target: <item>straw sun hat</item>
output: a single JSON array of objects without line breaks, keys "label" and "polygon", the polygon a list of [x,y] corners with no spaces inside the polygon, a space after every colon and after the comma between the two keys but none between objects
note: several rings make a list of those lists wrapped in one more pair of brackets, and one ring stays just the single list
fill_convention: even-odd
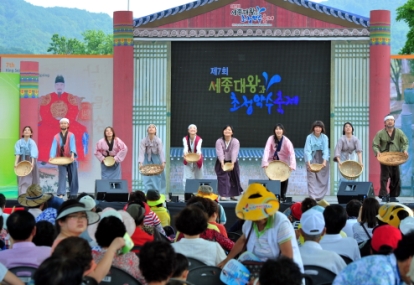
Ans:
[{"label": "straw sun hat", "polygon": [[18,203],[23,206],[28,207],[36,207],[44,203],[50,199],[51,197],[52,199],[52,194],[48,193],[43,193],[41,187],[36,184],[32,184],[27,190],[25,194],[21,194],[18,198]]}]

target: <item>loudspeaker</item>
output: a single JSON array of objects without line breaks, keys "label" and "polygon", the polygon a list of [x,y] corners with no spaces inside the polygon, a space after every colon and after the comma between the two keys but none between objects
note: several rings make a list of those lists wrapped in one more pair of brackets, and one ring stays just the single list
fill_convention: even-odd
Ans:
[{"label": "loudspeaker", "polygon": [[111,202],[127,202],[129,197],[128,186],[126,180],[114,179],[110,180],[95,180],[95,194],[96,200]]},{"label": "loudspeaker", "polygon": [[337,194],[338,203],[341,204],[347,204],[350,200],[355,199],[356,199],[362,202],[367,198],[370,197],[375,197],[373,185],[371,182],[358,182],[346,181],[342,181],[339,187]]},{"label": "loudspeaker", "polygon": [[257,183],[261,184],[265,187],[271,192],[275,194],[275,195],[278,199],[280,201],[281,186],[281,182],[278,180],[258,180],[250,179],[248,182],[249,185],[253,183]]},{"label": "loudspeaker", "polygon": [[218,183],[217,179],[188,179],[186,181],[184,197],[185,195],[185,201],[189,200],[192,196],[193,194],[197,192],[198,188],[202,185],[208,185],[212,187],[213,191],[213,193],[218,194],[218,189],[217,191]]}]

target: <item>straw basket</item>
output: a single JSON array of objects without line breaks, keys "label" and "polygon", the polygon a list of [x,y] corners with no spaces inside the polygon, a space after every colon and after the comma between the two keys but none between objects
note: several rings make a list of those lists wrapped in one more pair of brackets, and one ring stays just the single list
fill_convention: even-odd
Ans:
[{"label": "straw basket", "polygon": [[105,166],[110,167],[114,165],[116,161],[115,161],[114,157],[110,156],[108,156],[104,158],[103,162]]},{"label": "straw basket", "polygon": [[233,170],[234,166],[232,163],[228,162],[227,162],[225,163],[224,164],[224,165],[222,169],[224,170],[222,171],[228,172]]},{"label": "straw basket", "polygon": [[313,163],[315,164],[310,164],[310,171],[316,173],[318,173],[323,168],[323,164],[319,164]]},{"label": "straw basket", "polygon": [[289,178],[291,173],[290,168],[285,162],[279,160],[275,160],[275,161],[270,162],[267,168],[265,168],[265,172],[267,176],[270,180],[280,180],[281,182],[285,181]]},{"label": "straw basket", "polygon": [[378,161],[382,164],[384,165],[391,166],[397,166],[402,164],[406,162],[408,158],[404,153],[400,152],[383,152],[385,153],[381,153],[380,157],[377,156]]},{"label": "straw basket", "polygon": [[140,167],[140,173],[145,176],[152,176],[157,175],[161,173],[162,173],[163,169],[162,165],[154,164],[149,164]]},{"label": "straw basket", "polygon": [[358,178],[361,174],[363,170],[363,169],[362,165],[355,161],[349,160],[344,162],[339,167],[340,174],[341,173],[344,178],[350,180],[354,180]]},{"label": "straw basket", "polygon": [[199,155],[201,154],[195,153],[188,153],[184,158],[187,162],[192,163],[197,162],[199,161],[201,156]]},{"label": "straw basket", "polygon": [[32,169],[32,164],[28,161],[20,161],[16,166],[14,170],[16,175],[21,177],[26,176],[31,173]]},{"label": "straw basket", "polygon": [[49,161],[50,164],[57,165],[67,165],[73,162],[71,159],[72,158],[66,157],[54,157],[56,158],[51,158]]}]

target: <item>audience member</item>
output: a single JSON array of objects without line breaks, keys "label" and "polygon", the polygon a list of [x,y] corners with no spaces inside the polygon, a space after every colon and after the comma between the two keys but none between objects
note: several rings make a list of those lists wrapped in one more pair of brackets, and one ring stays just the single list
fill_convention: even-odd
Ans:
[{"label": "audience member", "polygon": [[154,235],[150,233],[158,230],[153,227],[144,226],[144,219],[145,209],[138,204],[130,204],[126,210],[131,216],[134,219],[136,227],[134,233],[130,236],[134,244],[134,249],[133,247],[132,251],[137,254],[141,251],[140,250],[145,243],[150,242],[154,240]]},{"label": "audience member", "polygon": [[308,210],[312,208],[317,205],[317,201],[315,199],[308,197],[304,199],[301,204],[301,210],[302,214],[306,212]]},{"label": "audience member", "polygon": [[181,280],[186,280],[189,272],[189,262],[186,256],[180,253],[176,253],[176,259],[175,257],[176,264],[172,277],[173,278]]},{"label": "audience member", "polygon": [[[109,216],[103,218],[99,221],[95,235],[96,240],[100,248],[92,251],[93,258],[97,264],[101,260],[114,239],[118,237],[124,237],[126,232],[126,228],[122,221],[117,217],[113,216]],[[128,252],[128,253],[117,255],[113,258],[112,265],[127,272],[139,280],[141,283],[145,281],[140,272],[138,267],[139,265],[139,260],[136,254],[132,252]]]},{"label": "audience member", "polygon": [[398,242],[402,239],[402,235],[400,231],[394,227],[387,225],[383,225],[376,227],[373,231],[371,242],[371,254],[379,254],[386,255],[390,254],[397,248]]},{"label": "audience member", "polygon": [[406,217],[406,218],[402,220],[399,227],[402,234],[405,235],[406,235],[412,231],[414,231],[414,217]]},{"label": "audience member", "polygon": [[149,285],[162,285],[166,284],[173,273],[175,268],[175,252],[171,244],[165,242],[157,241],[146,243],[142,248],[139,254],[140,263],[139,267],[148,284]]},{"label": "audience member", "polygon": [[335,252],[323,250],[319,243],[326,230],[325,227],[325,221],[322,213],[311,209],[302,214],[301,223],[302,226],[300,230],[305,241],[303,245],[299,248],[304,266],[305,265],[312,265],[325,268],[337,274],[346,267],[346,264],[342,258]]},{"label": "audience member", "polygon": [[399,228],[400,222],[407,217],[413,217],[413,211],[408,207],[402,204],[395,202],[390,202],[383,205],[379,208],[377,217],[378,221],[378,224],[382,225],[384,224],[388,224],[397,228]]},{"label": "audience member", "polygon": [[143,223],[146,226],[148,226],[156,228],[160,234],[165,235],[165,233],[162,225],[160,220],[156,214],[151,210],[147,203],[146,197],[144,192],[138,190],[130,194],[129,202],[125,205],[124,210],[125,210],[132,204],[137,204],[144,208],[145,210],[145,215]]},{"label": "audience member", "polygon": [[354,261],[355,261],[361,258],[359,248],[357,243],[355,239],[350,237],[342,237],[340,233],[342,228],[346,225],[347,215],[345,209],[341,205],[335,204],[337,205],[331,205],[325,208],[323,214],[325,222],[326,233],[320,242],[321,247],[325,250],[336,252],[340,255],[348,257]]},{"label": "audience member", "polygon": [[365,257],[348,265],[342,272],[338,274],[332,284],[335,285],[370,285],[411,284],[411,279],[408,275],[414,254],[414,232],[402,237],[393,253],[388,255],[373,255]]},{"label": "audience member", "polygon": [[210,241],[200,238],[200,234],[204,232],[207,228],[207,216],[200,208],[190,205],[183,209],[177,216],[175,221],[177,230],[184,234],[184,238],[177,242],[172,244],[172,245],[176,252],[192,258],[197,259],[206,264],[206,265],[215,266],[226,258],[225,252],[217,242]]},{"label": "audience member", "polygon": [[236,206],[236,215],[246,220],[243,226],[243,233],[234,246],[224,261],[219,264],[222,269],[228,261],[242,252],[245,248],[250,252],[257,256],[260,260],[265,261],[268,259],[274,259],[282,255],[293,259],[298,265],[301,270],[303,270],[303,265],[293,227],[287,217],[282,213],[278,211],[279,207],[279,202],[275,195],[259,183],[253,183],[248,186]]},{"label": "audience member", "polygon": [[218,209],[218,217],[217,222],[220,224],[226,224],[227,220],[226,214],[224,209],[220,203],[219,204],[218,195],[213,193],[213,189],[211,186],[207,185],[200,185],[199,189],[195,195],[200,197],[207,198],[217,203]]},{"label": "audience member", "polygon": [[32,241],[36,246],[44,246],[51,247],[55,238],[56,233],[54,224],[51,223],[47,221],[40,221],[36,223],[36,233]]},{"label": "audience member", "polygon": [[218,204],[212,200],[210,199],[199,196],[194,196],[187,201],[187,206],[193,204],[198,203],[202,205],[201,209],[207,214],[208,218],[208,228],[211,229],[216,230],[221,233],[221,234],[227,238],[227,232],[225,228],[222,224],[216,222],[218,215]]},{"label": "audience member", "polygon": [[4,212],[6,205],[6,198],[4,194],[0,193],[0,213],[3,218],[3,229],[6,230],[7,230],[7,219],[9,216],[9,214],[5,213]]},{"label": "audience member", "polygon": [[32,241],[32,240],[36,233],[36,224],[33,215],[26,211],[14,211],[9,217],[7,221],[8,229],[11,241],[12,248],[0,252],[0,262],[8,268],[20,266],[38,267],[51,253],[51,248],[44,246],[36,246]]},{"label": "audience member", "polygon": [[258,284],[263,285],[302,285],[302,275],[301,271],[299,267],[292,259],[282,256],[275,260],[273,259],[268,259],[263,265],[260,271]]},{"label": "audience member", "polygon": [[112,264],[113,258],[117,254],[118,250],[122,248],[125,244],[124,239],[119,237],[115,238],[107,249],[105,254],[98,264],[95,263],[92,256],[92,251],[87,241],[79,237],[69,237],[62,240],[56,247],[51,256],[60,257],[64,257],[76,260],[82,266],[85,276],[89,276],[95,279],[99,284],[107,274]]},{"label": "audience member", "polygon": [[27,188],[27,192],[18,196],[18,203],[23,206],[29,208],[28,211],[30,213],[36,218],[48,207],[47,201],[49,201],[53,196],[52,194],[48,193],[44,193],[43,194],[42,189],[39,185],[35,184],[33,184]]},{"label": "audience member", "polygon": [[56,228],[57,236],[52,246],[52,251],[60,241],[68,237],[78,237],[86,230],[87,226],[98,222],[100,217],[97,213],[87,210],[84,205],[75,200],[66,200],[59,209],[55,224]]},{"label": "audience member", "polygon": [[379,224],[376,217],[378,213],[379,208],[379,204],[376,198],[366,198],[364,201],[360,211],[359,218],[359,222],[355,223],[352,228],[353,232],[353,236],[357,242],[359,244],[372,238],[372,232],[374,228]]},{"label": "audience member", "polygon": [[165,196],[164,194],[160,194],[158,190],[148,190],[146,195],[147,203],[150,207],[151,210],[157,215],[160,220],[163,227],[169,226],[170,224],[170,216],[168,211],[164,206],[165,200],[166,202]]},{"label": "audience member", "polygon": [[36,271],[32,277],[35,285],[69,285],[82,284],[84,270],[81,264],[76,259],[72,259],[65,257],[53,256],[46,259],[40,266]]},{"label": "audience member", "polygon": [[360,211],[362,204],[359,200],[353,199],[347,203],[346,208],[347,217],[346,224],[342,231],[346,233],[347,237],[354,237],[353,226],[355,224],[358,222],[359,211]]}]

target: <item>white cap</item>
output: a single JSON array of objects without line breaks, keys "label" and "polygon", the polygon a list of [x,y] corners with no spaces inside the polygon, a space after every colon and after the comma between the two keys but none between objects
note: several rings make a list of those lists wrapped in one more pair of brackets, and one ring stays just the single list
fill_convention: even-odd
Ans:
[{"label": "white cap", "polygon": [[403,235],[406,235],[412,231],[414,231],[414,217],[405,217],[400,223],[400,224],[399,228]]},{"label": "white cap", "polygon": [[193,128],[197,129],[197,126],[194,124],[190,124],[188,127],[189,130],[191,127],[195,127]]},{"label": "white cap", "polygon": [[63,118],[59,121],[60,123],[65,122],[69,124],[69,119],[65,118]]},{"label": "white cap", "polygon": [[96,203],[94,199],[88,195],[87,195],[83,197],[79,200],[79,202],[84,204],[86,209],[89,210],[91,210],[96,207]]},{"label": "white cap", "polygon": [[301,220],[300,218],[301,227],[305,234],[310,235],[317,235],[322,233],[325,227],[325,221],[322,213],[318,211],[313,209],[309,209],[304,213],[302,215]]},{"label": "white cap", "polygon": [[384,123],[385,121],[390,119],[395,120],[394,116],[390,115],[388,115],[384,117]]}]

